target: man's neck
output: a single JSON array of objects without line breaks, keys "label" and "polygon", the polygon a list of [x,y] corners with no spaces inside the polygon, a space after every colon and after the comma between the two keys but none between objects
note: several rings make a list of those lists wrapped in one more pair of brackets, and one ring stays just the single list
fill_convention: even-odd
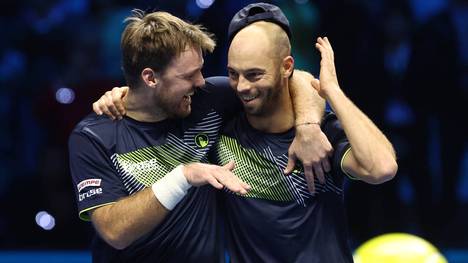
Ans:
[{"label": "man's neck", "polygon": [[283,88],[283,93],[278,96],[277,102],[272,109],[269,109],[267,113],[262,115],[252,115],[246,114],[247,119],[250,125],[254,128],[260,131],[267,133],[277,133],[286,132],[294,126],[294,112],[293,107],[289,93],[288,87],[287,86]]},{"label": "man's neck", "polygon": [[126,115],[138,121],[145,122],[156,122],[164,120],[168,118],[167,114],[156,105],[153,97],[147,91],[142,88],[138,89],[130,89],[127,96],[126,103]]}]

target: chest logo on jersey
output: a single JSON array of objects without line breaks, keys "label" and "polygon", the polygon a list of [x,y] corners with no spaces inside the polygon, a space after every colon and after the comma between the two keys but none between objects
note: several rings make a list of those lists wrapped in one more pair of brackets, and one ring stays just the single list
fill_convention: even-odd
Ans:
[{"label": "chest logo on jersey", "polygon": [[194,139],[195,141],[195,143],[198,147],[203,148],[207,147],[209,143],[209,136],[204,133],[200,133],[196,135]]}]

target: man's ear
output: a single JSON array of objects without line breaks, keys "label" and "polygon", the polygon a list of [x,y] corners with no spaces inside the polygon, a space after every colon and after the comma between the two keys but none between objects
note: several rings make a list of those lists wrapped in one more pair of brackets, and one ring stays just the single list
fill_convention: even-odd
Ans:
[{"label": "man's ear", "polygon": [[148,87],[155,88],[157,85],[159,81],[158,75],[156,73],[153,69],[149,68],[144,68],[141,73],[141,77],[143,81]]},{"label": "man's ear", "polygon": [[284,58],[282,62],[282,70],[283,78],[289,78],[292,74],[294,70],[294,60],[292,56],[288,56]]}]

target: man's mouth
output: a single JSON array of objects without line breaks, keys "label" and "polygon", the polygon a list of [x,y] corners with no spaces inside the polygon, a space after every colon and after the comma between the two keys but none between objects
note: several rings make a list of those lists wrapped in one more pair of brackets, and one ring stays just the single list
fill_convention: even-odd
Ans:
[{"label": "man's mouth", "polygon": [[239,95],[239,97],[240,97],[242,101],[248,102],[253,100],[259,97],[258,93],[257,95]]},{"label": "man's mouth", "polygon": [[188,103],[192,102],[191,101],[191,96],[195,95],[194,94],[194,91],[192,91],[188,93],[183,96],[183,100]]}]

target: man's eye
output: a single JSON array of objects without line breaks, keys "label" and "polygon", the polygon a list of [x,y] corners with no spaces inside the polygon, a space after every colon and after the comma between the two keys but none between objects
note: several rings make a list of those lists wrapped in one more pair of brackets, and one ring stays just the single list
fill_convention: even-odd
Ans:
[{"label": "man's eye", "polygon": [[251,81],[257,80],[264,74],[260,72],[252,72],[247,74],[246,73],[246,78]]},{"label": "man's eye", "polygon": [[238,75],[236,72],[232,71],[228,71],[228,74],[229,78],[233,79],[237,79]]}]

